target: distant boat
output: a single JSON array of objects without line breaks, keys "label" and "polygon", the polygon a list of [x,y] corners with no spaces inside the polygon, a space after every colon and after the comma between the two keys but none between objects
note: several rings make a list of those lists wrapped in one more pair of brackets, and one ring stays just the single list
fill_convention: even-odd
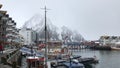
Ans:
[{"label": "distant boat", "polygon": [[87,57],[75,56],[71,56],[71,59],[75,60],[73,59],[75,59],[79,61],[79,63],[86,64],[91,64],[98,63],[100,61],[95,57],[97,56],[91,57]]},{"label": "distant boat", "polygon": [[112,50],[120,50],[120,48],[116,47],[111,47]]}]

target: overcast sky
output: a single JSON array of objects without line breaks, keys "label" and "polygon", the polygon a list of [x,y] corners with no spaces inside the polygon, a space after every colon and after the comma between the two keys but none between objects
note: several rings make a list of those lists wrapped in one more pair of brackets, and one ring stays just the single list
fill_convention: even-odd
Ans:
[{"label": "overcast sky", "polygon": [[43,8],[46,3],[47,6],[47,8],[52,9],[48,11],[48,16],[52,22],[54,24],[59,27],[63,26],[64,25],[73,30],[75,30],[79,31],[84,38],[88,40],[92,40],[99,39],[100,36],[103,35],[118,35],[120,36],[120,16],[120,0],[45,0],[47,1],[43,0],[0,0],[0,3],[3,4],[2,10],[7,10],[9,15],[17,22],[17,26],[18,28],[22,26],[25,22],[26,21],[36,14],[39,14],[44,15],[43,10],[40,9]]}]

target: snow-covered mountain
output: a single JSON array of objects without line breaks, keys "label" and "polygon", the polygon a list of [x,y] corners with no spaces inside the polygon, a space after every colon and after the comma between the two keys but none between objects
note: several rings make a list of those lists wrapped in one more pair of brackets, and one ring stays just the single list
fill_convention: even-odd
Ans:
[{"label": "snow-covered mountain", "polygon": [[[27,28],[31,28],[36,31],[38,32],[40,38],[44,38],[44,34],[45,24],[45,20],[44,16],[40,15],[41,14],[37,14],[35,15],[27,21],[25,23],[23,26],[23,28],[26,27]],[[47,23],[47,30],[48,32],[46,33],[50,35],[48,35],[50,39],[58,40],[59,38],[58,39],[58,34],[57,30],[58,28],[54,25],[51,23],[50,19],[47,18],[46,25]]]},{"label": "snow-covered mountain", "polygon": [[[63,30],[59,33],[58,32],[59,30],[57,29],[59,28],[52,24],[52,22],[50,21],[51,20],[47,18],[47,23],[46,21],[47,27],[47,32],[48,30],[47,34],[49,35],[46,35],[50,38],[48,39],[55,40],[59,40],[61,37],[61,40],[65,40],[65,39],[69,41],[79,41],[83,40],[83,38],[81,34],[77,32],[74,32],[68,28],[64,26],[61,28],[59,29]],[[39,33],[39,37],[40,39],[44,38],[45,34],[44,30],[45,28],[45,20],[44,16],[40,15],[41,14],[37,14],[35,15],[27,21],[25,23],[23,26],[23,28],[26,27],[27,28],[31,28],[36,31],[37,31],[38,35]]]},{"label": "snow-covered mountain", "polygon": [[25,23],[23,26],[23,27],[32,28],[34,30],[41,29],[43,27],[44,23],[43,19],[45,19],[41,16],[43,15],[37,14],[35,15],[27,21]]},{"label": "snow-covered mountain", "polygon": [[[23,27],[32,28],[33,30],[37,30],[37,32],[39,32],[41,28],[42,30],[45,25],[45,21],[44,16],[40,15],[41,14],[37,14],[35,15],[27,21],[25,23],[23,26]],[[53,25],[49,19],[47,19],[47,27],[51,29],[53,29],[57,27]]]}]

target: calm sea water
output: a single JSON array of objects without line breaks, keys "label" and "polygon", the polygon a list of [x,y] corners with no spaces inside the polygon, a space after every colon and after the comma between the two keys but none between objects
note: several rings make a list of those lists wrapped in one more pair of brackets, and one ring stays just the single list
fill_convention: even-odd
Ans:
[{"label": "calm sea water", "polygon": [[83,57],[93,57],[95,54],[99,60],[99,63],[95,65],[92,66],[92,68],[120,68],[120,51],[106,51],[92,50],[82,50],[78,51],[74,51],[74,53],[72,50],[74,56],[75,55],[81,55]]}]

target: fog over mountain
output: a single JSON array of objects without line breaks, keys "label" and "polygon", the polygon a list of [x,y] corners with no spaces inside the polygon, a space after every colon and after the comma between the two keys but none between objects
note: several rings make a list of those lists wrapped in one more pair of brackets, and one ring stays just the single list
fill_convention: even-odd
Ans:
[{"label": "fog over mountain", "polygon": [[[71,41],[76,42],[83,41],[84,39],[81,34],[76,31],[73,31],[68,28],[65,26],[64,26],[60,28],[59,28],[52,24],[52,23],[48,17],[47,19],[47,23],[46,21],[47,25],[47,37],[51,40],[67,40],[69,42],[73,42]],[[45,20],[44,16],[40,15],[41,14],[37,14],[32,17],[27,21],[25,23],[23,26],[23,28],[26,27],[27,28],[31,28],[36,31],[37,31],[38,35],[39,33],[39,38],[42,39],[44,39],[45,35],[44,29],[45,27]],[[60,31],[61,29],[61,33]]]}]

